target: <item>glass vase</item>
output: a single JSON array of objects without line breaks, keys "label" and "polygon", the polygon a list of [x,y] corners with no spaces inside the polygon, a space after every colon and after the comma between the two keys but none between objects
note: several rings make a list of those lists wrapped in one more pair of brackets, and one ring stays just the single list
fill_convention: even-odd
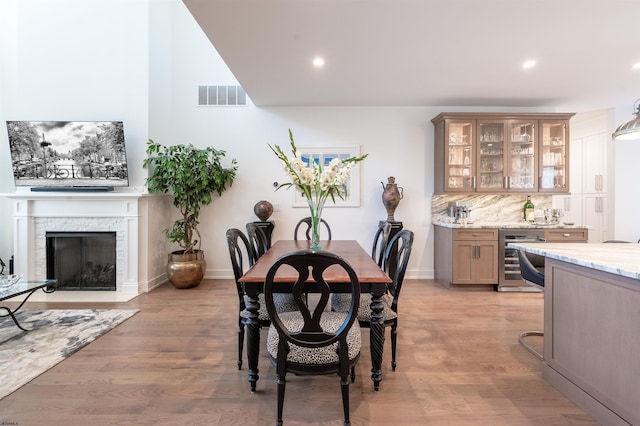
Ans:
[{"label": "glass vase", "polygon": [[322,212],[326,199],[312,200],[314,199],[308,199],[308,204],[310,209],[311,217],[311,243],[310,250],[321,250],[320,242],[319,227]]}]

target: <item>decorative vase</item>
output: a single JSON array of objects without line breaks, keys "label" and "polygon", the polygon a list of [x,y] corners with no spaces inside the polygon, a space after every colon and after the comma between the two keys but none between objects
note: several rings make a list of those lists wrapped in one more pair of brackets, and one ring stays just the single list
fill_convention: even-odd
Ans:
[{"label": "decorative vase", "polygon": [[398,187],[395,181],[395,177],[391,176],[392,177],[388,177],[388,183],[385,185],[382,181],[381,183],[383,188],[382,199],[383,204],[387,212],[387,221],[391,222],[395,221],[394,216],[395,211],[400,201],[403,197],[403,187]]},{"label": "decorative vase", "polygon": [[272,215],[273,211],[273,206],[270,202],[265,200],[262,200],[255,204],[254,208],[254,212],[259,219],[264,222]]},{"label": "decorative vase", "polygon": [[322,211],[326,200],[326,198],[322,198],[316,202],[311,199],[307,199],[311,214],[311,225],[312,229],[311,236],[311,243],[310,250],[321,250],[320,241],[319,230],[319,226],[321,218]]},{"label": "decorative vase", "polygon": [[166,270],[168,279],[176,288],[185,289],[198,286],[203,279],[206,268],[206,263],[203,250],[197,250],[192,253],[185,254],[183,250],[171,252],[168,256],[168,261]]}]

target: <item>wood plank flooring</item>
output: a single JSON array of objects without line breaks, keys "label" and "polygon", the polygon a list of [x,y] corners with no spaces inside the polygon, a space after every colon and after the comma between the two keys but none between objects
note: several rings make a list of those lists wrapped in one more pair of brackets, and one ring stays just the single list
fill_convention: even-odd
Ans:
[{"label": "wood plank flooring", "polygon": [[[21,425],[271,425],[275,423],[276,400],[275,370],[262,350],[257,393],[251,395],[246,377],[246,359],[242,370],[237,370],[237,297],[232,280],[207,280],[195,289],[181,290],[165,285],[128,303],[102,304],[61,304],[29,303],[25,309],[134,307],[141,309],[138,314],[10,395],[0,401],[0,424]],[[388,330],[383,363],[384,379],[379,392],[374,392],[370,376],[368,330],[363,330],[363,354],[357,366],[357,380],[350,388],[352,425],[597,425],[595,421],[541,378],[541,362],[518,345],[518,334],[524,330],[541,329],[543,321],[543,295],[539,293],[497,293],[486,287],[444,288],[429,280],[406,280],[400,303],[397,371],[390,369],[390,343]],[[337,376],[313,377],[289,376],[284,411],[285,425],[342,425],[341,399]],[[266,330],[262,330],[262,349],[266,339]],[[532,337],[534,343],[542,344],[541,338]]]}]

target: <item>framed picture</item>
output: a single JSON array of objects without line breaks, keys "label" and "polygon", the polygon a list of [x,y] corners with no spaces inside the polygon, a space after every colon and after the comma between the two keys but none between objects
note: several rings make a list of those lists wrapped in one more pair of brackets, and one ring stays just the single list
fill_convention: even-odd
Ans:
[{"label": "framed picture", "polygon": [[[297,147],[303,161],[309,166],[313,160],[313,162],[322,164],[323,166],[327,165],[335,158],[345,159],[352,157],[356,157],[360,155],[360,146],[356,146],[338,147]],[[356,163],[352,169],[349,178],[345,184],[346,188],[346,195],[344,200],[338,197],[335,198],[335,203],[328,199],[324,207],[356,207],[360,206],[360,163]],[[308,207],[307,199],[295,188],[289,188],[294,192],[293,197],[293,207]]]}]

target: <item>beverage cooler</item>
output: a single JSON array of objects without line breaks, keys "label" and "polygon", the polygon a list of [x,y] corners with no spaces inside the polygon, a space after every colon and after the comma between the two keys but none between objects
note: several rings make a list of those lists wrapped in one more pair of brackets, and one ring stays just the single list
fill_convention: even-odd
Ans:
[{"label": "beverage cooler", "polygon": [[499,275],[497,291],[537,292],[542,291],[524,282],[522,278],[518,258],[517,250],[506,246],[510,243],[521,243],[544,242],[544,230],[540,229],[503,229],[499,230]]}]

